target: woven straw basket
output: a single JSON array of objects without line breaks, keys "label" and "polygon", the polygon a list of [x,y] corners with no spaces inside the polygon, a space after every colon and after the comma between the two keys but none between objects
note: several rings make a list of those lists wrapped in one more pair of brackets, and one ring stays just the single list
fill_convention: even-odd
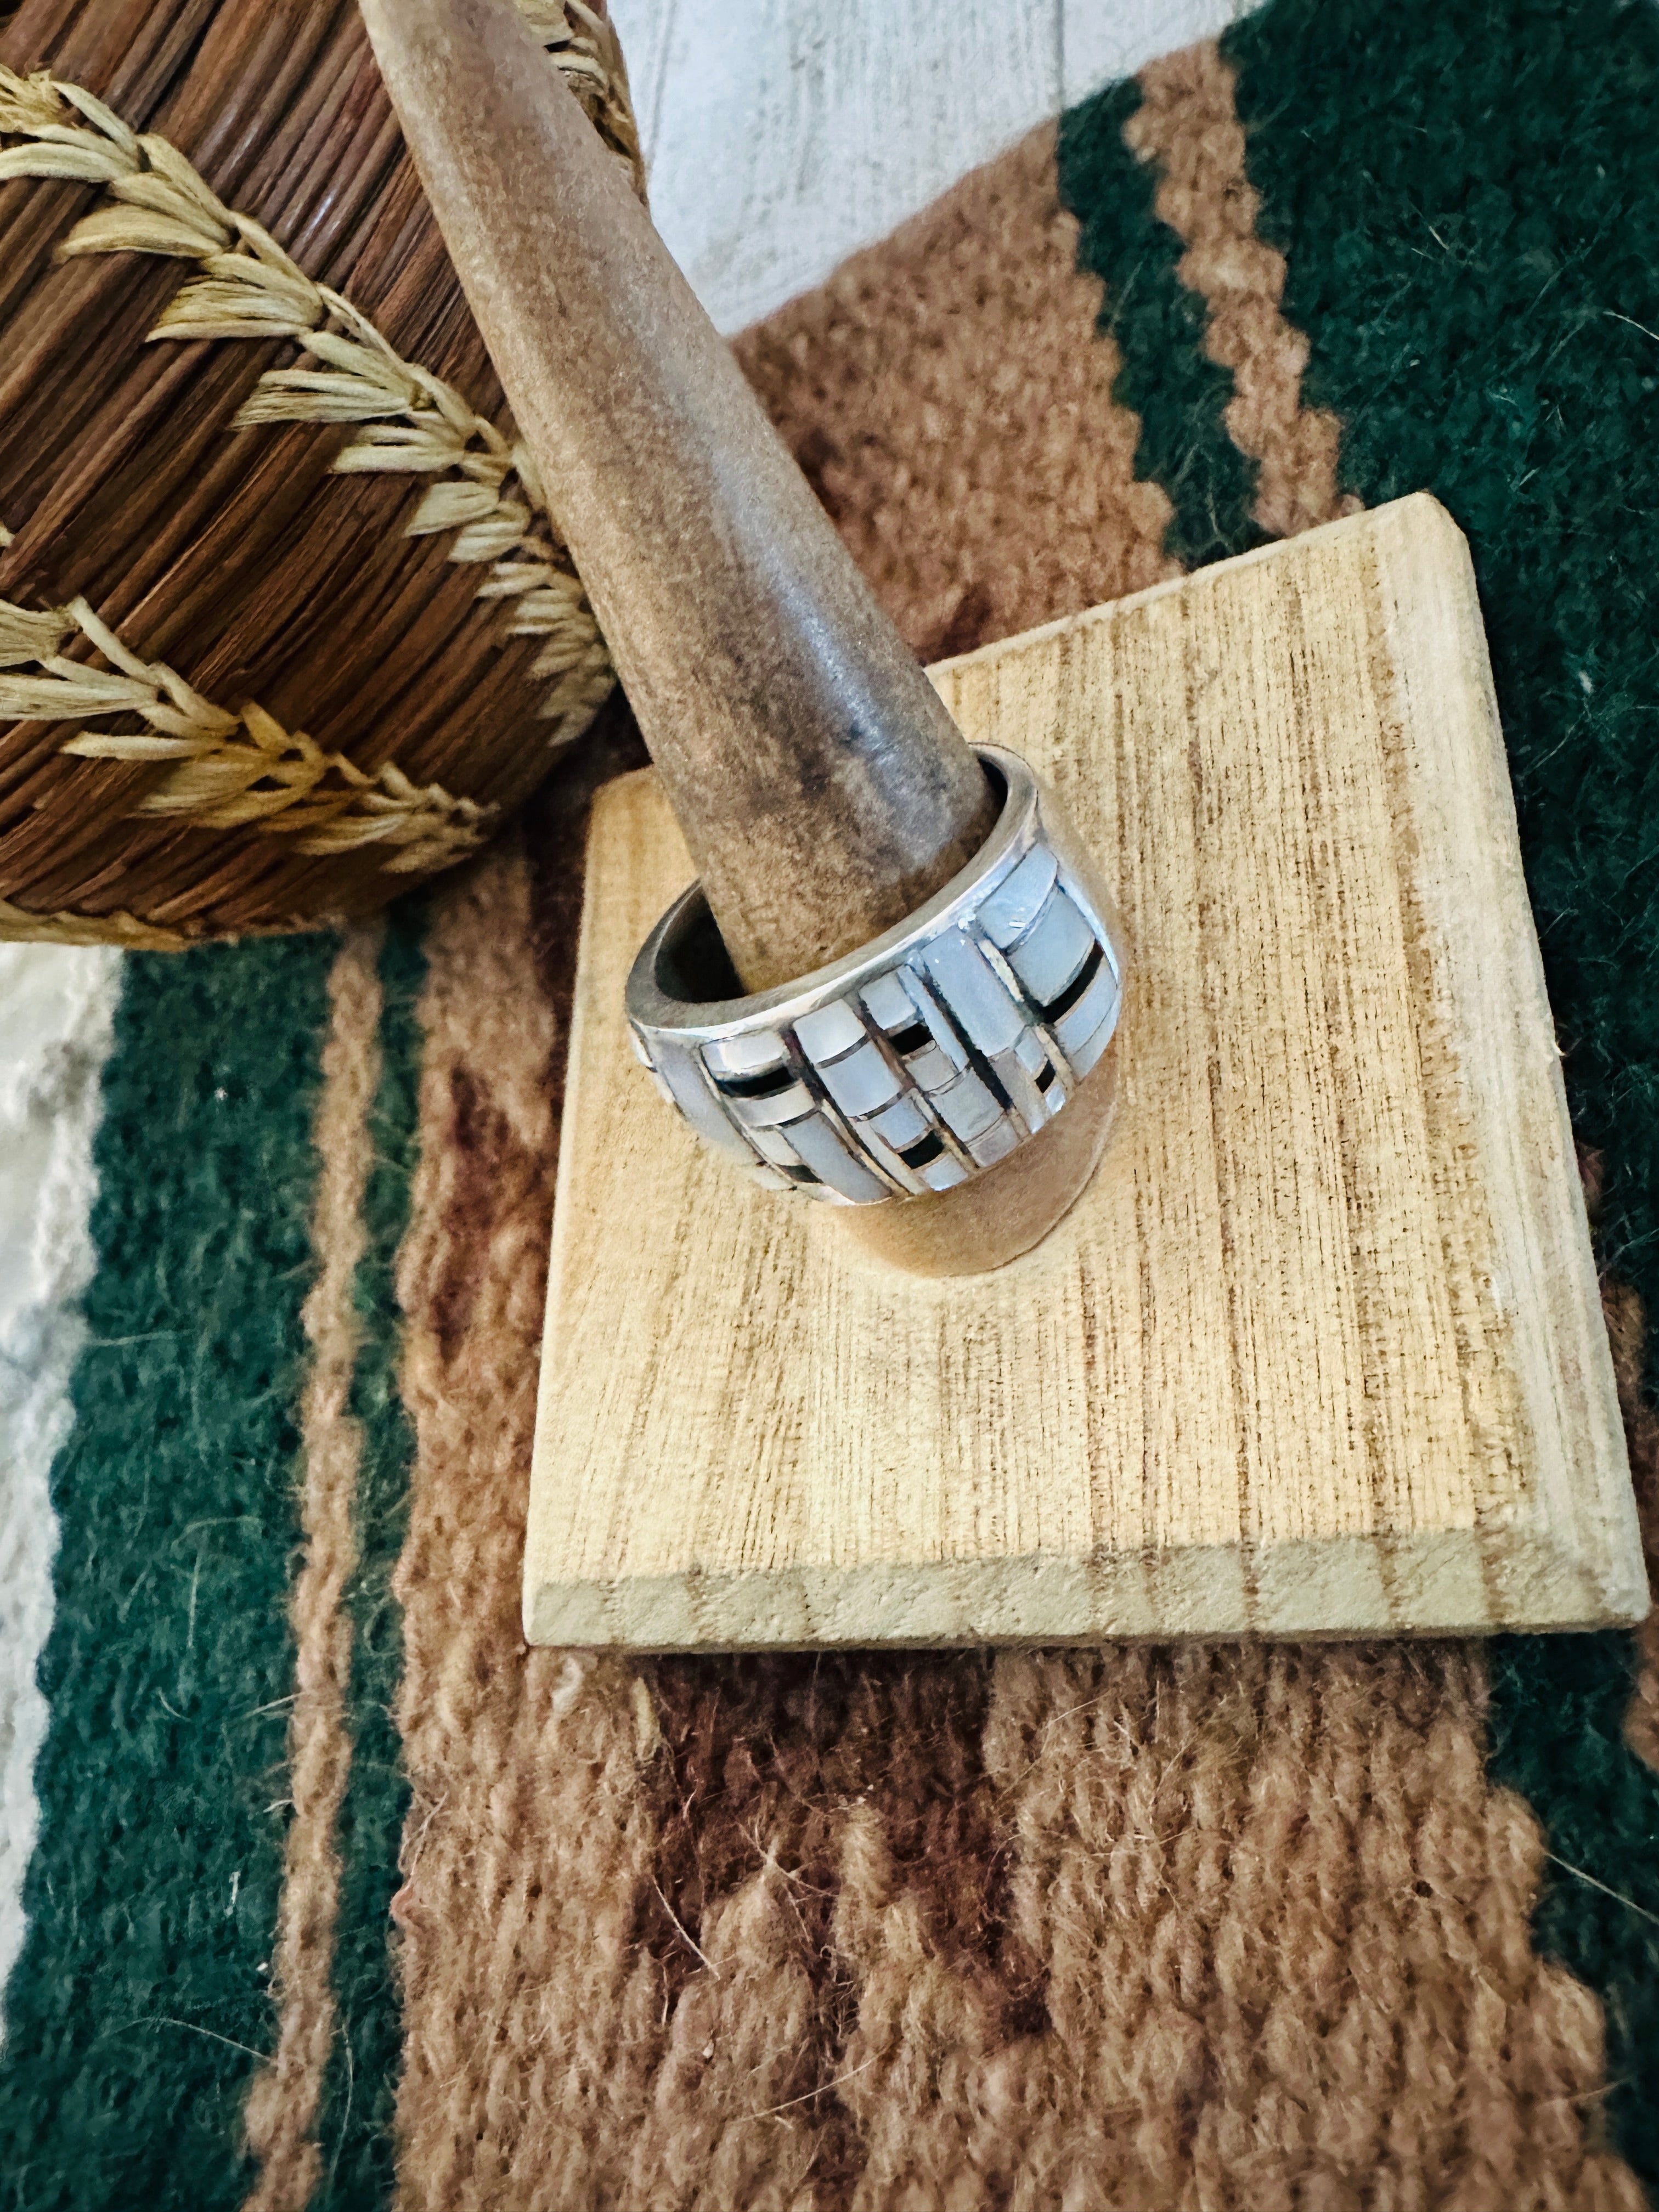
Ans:
[{"label": "woven straw basket", "polygon": [[[353,0],[25,0],[0,30],[0,937],[168,945],[362,915],[479,845],[590,721],[613,683],[604,642],[513,427],[391,114]],[[641,172],[621,54],[609,25],[580,0],[518,0],[532,30],[617,155]]]}]

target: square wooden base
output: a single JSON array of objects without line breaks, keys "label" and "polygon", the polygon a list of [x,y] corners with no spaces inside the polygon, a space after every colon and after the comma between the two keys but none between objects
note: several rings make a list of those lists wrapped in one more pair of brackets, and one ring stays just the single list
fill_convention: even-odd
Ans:
[{"label": "square wooden base", "polygon": [[1058,787],[1118,892],[1132,942],[1119,1129],[1086,1195],[1036,1251],[991,1276],[922,1283],[861,1256],[832,1212],[755,1190],[698,1145],[662,1106],[628,1047],[622,990],[635,948],[691,872],[665,801],[648,771],[602,793],[591,832],[525,1570],[526,1631],[532,1642],[677,1649],[1546,1627],[1632,1620],[1648,1601],[1621,1428],[1473,579],[1461,533],[1423,495],[944,665],[933,678],[965,732],[1019,750]]}]

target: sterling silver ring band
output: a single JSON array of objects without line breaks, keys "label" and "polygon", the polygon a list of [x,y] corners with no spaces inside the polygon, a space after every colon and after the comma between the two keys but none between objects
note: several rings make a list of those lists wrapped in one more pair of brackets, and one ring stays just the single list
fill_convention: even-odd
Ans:
[{"label": "sterling silver ring band", "polygon": [[1123,947],[1113,907],[1049,792],[1017,755],[986,745],[978,755],[1004,799],[996,826],[975,859],[914,915],[860,950],[797,981],[744,999],[716,995],[735,981],[700,886],[693,885],[665,914],[639,952],[627,985],[626,1008],[636,1052],[664,1094],[702,1137],[767,1186],[832,1203],[862,1205],[938,1192],[964,1182],[1014,1151],[1058,1115],[1110,1043],[1121,1006]]}]

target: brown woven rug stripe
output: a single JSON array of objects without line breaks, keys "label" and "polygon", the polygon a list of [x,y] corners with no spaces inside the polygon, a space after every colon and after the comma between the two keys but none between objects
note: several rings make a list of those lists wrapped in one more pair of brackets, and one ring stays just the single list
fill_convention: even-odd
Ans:
[{"label": "brown woven rug stripe", "polygon": [[826,2094],[842,2030],[836,1961],[827,1942],[824,1832],[834,1809],[812,1801],[811,1770],[830,1723],[810,1682],[780,1729],[777,1691],[787,1664],[665,1665],[656,1682],[658,1719],[668,1726],[647,1783],[657,1845],[641,1898],[635,1936],[659,1973],[665,2039],[648,2112],[634,2148],[623,2202],[643,2204],[723,2203],[785,2207],[856,2170],[859,2152],[832,2094]]},{"label": "brown woven rug stripe", "polygon": [[333,1832],[353,1759],[344,1716],[352,1663],[352,1629],[340,1600],[357,1559],[352,1514],[363,1433],[347,1409],[360,1334],[351,1290],[365,1244],[362,1199],[369,1172],[368,1109],[380,1072],[380,922],[367,922],[347,933],[326,982],[330,1016],[314,1138],[319,1169],[312,1229],[317,1275],[302,1313],[313,1359],[300,1411],[305,1471],[300,1504],[306,1556],[289,1601],[295,1630],[295,1704],[287,1729],[290,1796],[295,1805],[283,1849],[283,1885],[272,1979],[281,2021],[276,2053],[248,2092],[248,2146],[262,2163],[247,2212],[301,2212],[322,2170],[315,2130],[335,2025],[331,1976],[341,1871]]},{"label": "brown woven rug stripe", "polygon": [[1043,1973],[1048,2031],[982,2053],[973,1998],[896,1926],[872,1966],[843,2089],[870,2146],[867,2203],[945,2202],[947,2180],[971,2173],[968,2201],[1254,2209],[1267,2204],[1640,2205],[1636,2183],[1595,2141],[1602,2046],[1599,2007],[1587,1990],[1531,1952],[1527,1918],[1541,1856],[1535,1824],[1519,1800],[1488,1788],[1482,1766],[1480,1668],[1457,1647],[1254,1650],[1223,1646],[1006,1656],[998,1662],[983,1759],[1014,1840],[1009,1877],[1011,1928]]},{"label": "brown woven rug stripe", "polygon": [[1155,215],[1176,232],[1186,247],[1176,273],[1206,304],[1205,351],[1233,375],[1234,393],[1223,411],[1228,434],[1239,450],[1259,465],[1252,519],[1272,537],[1285,537],[1358,508],[1359,501],[1339,497],[1335,483],[1340,426],[1334,414],[1303,406],[1300,385],[1310,357],[1309,341],[1279,312],[1286,270],[1283,254],[1255,234],[1260,201],[1245,173],[1245,137],[1234,106],[1235,72],[1212,40],[1149,64],[1137,78],[1143,103],[1125,122],[1123,137],[1133,154],[1158,168]]},{"label": "brown woven rug stripe", "polygon": [[851,258],[822,289],[793,302],[735,341],[738,359],[889,613],[923,659],[935,659],[1143,587],[1176,571],[1163,549],[1171,503],[1158,484],[1136,478],[1139,420],[1112,396],[1121,362],[1114,342],[1096,333],[1103,296],[1098,279],[1078,265],[1078,222],[1060,202],[1055,168],[1056,126],[1049,124],[961,182],[881,245]]},{"label": "brown woven rug stripe", "polygon": [[427,1039],[420,1102],[422,1152],[399,1284],[406,1329],[403,1389],[417,1439],[408,1535],[394,1585],[404,1609],[404,1674],[397,1711],[412,1796],[395,1917],[400,1932],[407,2041],[397,2112],[399,2201],[413,2206],[596,2205],[613,2200],[650,2095],[663,2027],[660,1976],[631,1937],[652,1843],[637,1766],[655,1740],[651,1708],[626,1665],[525,1650],[520,1625],[520,1571],[556,1149],[552,1008],[537,988],[527,866],[512,852],[495,854],[437,902],[427,941],[428,976],[419,1010]]},{"label": "brown woven rug stripe", "polygon": [[[1542,1851],[1528,1808],[1484,1779],[1480,1662],[1458,1647],[1260,1653],[1220,1647],[1000,1659],[981,1735],[971,1733],[981,1662],[943,1659],[884,1729],[880,1661],[684,1663],[658,1681],[680,1742],[652,1885],[682,1944],[668,2047],[627,2203],[872,2207],[900,2203],[1337,2204],[1364,2174],[1370,2202],[1528,2205],[1639,2207],[1640,2189],[1596,2139],[1602,2027],[1595,1997],[1531,1950],[1528,1922]],[[954,1799],[955,1822],[922,1832]],[[793,2132],[755,2135],[787,2112]],[[940,1767],[975,1778],[953,1792]]]},{"label": "brown woven rug stripe", "polygon": [[334,1826],[349,1775],[351,1751],[344,1716],[350,1678],[351,1625],[341,1599],[358,1557],[352,1515],[362,1446],[361,1424],[347,1411],[361,1330],[352,1304],[354,1279],[367,1244],[362,1207],[371,1160],[367,1117],[380,1075],[378,1031],[383,997],[377,967],[384,926],[374,921],[347,933],[328,978],[329,1024],[313,1140],[319,1164],[312,1233],[318,1272],[301,1316],[313,1355],[301,1411],[303,1467],[301,1517],[306,1553],[289,1598],[295,1649],[295,1686],[288,1738],[293,1814],[287,1831],[273,1983],[280,2018],[276,2052],[252,2083],[245,2118],[249,2147],[262,2162],[247,2212],[301,2212],[315,2189],[322,2161],[314,2134],[337,2017],[331,1978],[341,1874]]},{"label": "brown woven rug stripe", "polygon": [[1040,1972],[1006,1927],[1008,1832],[981,1759],[990,1668],[981,1655],[831,1655],[659,1662],[653,1674],[665,1753],[653,1778],[658,1841],[641,1936],[662,1960],[673,2027],[654,2118],[633,2172],[634,2202],[696,2203],[699,2176],[715,2203],[839,2205],[863,2201],[869,2151],[844,2092],[878,2061],[848,2041],[867,2002],[866,1974],[883,1949],[863,1934],[889,1914],[955,1978],[980,2022],[977,2048],[994,2048],[1044,2022]]}]

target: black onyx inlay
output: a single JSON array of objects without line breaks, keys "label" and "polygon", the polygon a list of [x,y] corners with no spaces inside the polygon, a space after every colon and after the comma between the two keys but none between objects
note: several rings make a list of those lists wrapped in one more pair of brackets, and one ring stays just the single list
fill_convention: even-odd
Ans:
[{"label": "black onyx inlay", "polygon": [[1104,956],[1099,942],[1092,943],[1079,970],[1068,985],[1052,1000],[1040,1009],[1043,1021],[1051,1025],[1062,1018],[1080,1000],[1096,976]]},{"label": "black onyx inlay", "polygon": [[918,1170],[939,1158],[944,1150],[943,1143],[937,1133],[930,1131],[908,1147],[901,1151],[899,1156],[911,1168]]},{"label": "black onyx inlay", "polygon": [[922,1047],[933,1042],[933,1032],[925,1022],[911,1022],[903,1029],[890,1029],[887,1032],[887,1041],[901,1060],[908,1060],[912,1053],[920,1053]]},{"label": "black onyx inlay", "polygon": [[890,1041],[896,1051],[902,1057],[907,1057],[931,1042],[931,1033],[923,1022],[915,1021],[898,1032],[890,1032]]},{"label": "black onyx inlay", "polygon": [[744,1098],[764,1098],[778,1095],[788,1088],[795,1078],[786,1063],[758,1073],[743,1076],[718,1076],[714,1078],[716,1087],[723,1095]]},{"label": "black onyx inlay", "polygon": [[1046,1062],[1034,1079],[1040,1092],[1046,1093],[1052,1086],[1056,1078],[1056,1071],[1052,1062]]}]

